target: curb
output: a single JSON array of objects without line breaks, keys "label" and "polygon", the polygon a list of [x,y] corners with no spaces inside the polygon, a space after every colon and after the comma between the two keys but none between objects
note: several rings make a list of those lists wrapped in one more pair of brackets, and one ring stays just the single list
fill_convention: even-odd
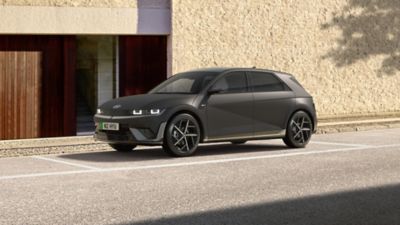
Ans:
[{"label": "curb", "polygon": [[[96,142],[92,136],[73,136],[71,137],[39,138],[35,139],[6,140],[0,141],[0,158],[7,157],[30,156],[35,155],[58,154],[83,152],[106,151],[112,150],[108,145],[102,142]],[[367,119],[363,120],[341,121],[334,122],[328,121],[327,122],[319,121],[317,130],[317,134],[323,134],[344,132],[348,132],[396,128],[400,128],[400,118],[384,118],[382,119]]]},{"label": "curb", "polygon": [[317,134],[324,134],[333,133],[346,132],[363,131],[372,130],[385,129],[396,128],[400,128],[400,118],[386,118],[382,119],[369,119],[361,120],[330,122],[319,122],[318,125]]}]

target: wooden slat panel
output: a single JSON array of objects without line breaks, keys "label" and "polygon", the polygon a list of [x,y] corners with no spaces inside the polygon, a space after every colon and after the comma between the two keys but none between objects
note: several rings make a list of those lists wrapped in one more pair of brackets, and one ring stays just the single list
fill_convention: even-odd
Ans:
[{"label": "wooden slat panel", "polygon": [[[29,119],[33,121],[32,123],[26,122],[30,124],[30,129],[25,132],[29,132],[38,138],[40,136],[40,132],[41,110],[40,106],[41,96],[41,67],[42,53],[37,53],[29,52],[25,53],[27,60],[28,64],[26,67],[27,71],[27,75],[29,78],[26,83],[26,87],[27,91],[25,94],[27,94],[29,99],[29,108],[33,110],[37,114],[32,114],[27,110],[24,115],[32,115]],[[38,64],[34,64],[35,61]],[[33,103],[39,103],[37,104],[31,104]]]},{"label": "wooden slat panel", "polygon": [[12,63],[13,53],[11,52],[7,52],[6,55],[6,59],[5,63],[6,69],[6,102],[5,107],[7,107],[6,112],[7,117],[6,118],[7,124],[6,137],[11,138],[12,138],[13,127],[12,126],[13,122],[13,118],[12,113],[13,115],[12,108],[12,99],[13,91],[11,86],[13,77],[14,77],[13,70],[10,66]]},{"label": "wooden slat panel", "polygon": [[[5,95],[6,91],[4,87],[3,87],[6,82],[5,79],[5,67],[4,63],[0,63],[0,86],[1,84],[0,91],[0,139],[2,139],[2,137],[5,137],[5,127],[6,129],[5,122],[5,117],[6,119],[5,112],[6,114],[5,107]],[[0,54],[0,62],[4,62],[4,58],[5,56],[4,54]]]},{"label": "wooden slat panel", "polygon": [[0,135],[0,139],[34,138],[39,137],[40,107],[40,82],[41,52],[0,51],[0,91],[0,122],[1,128]]}]

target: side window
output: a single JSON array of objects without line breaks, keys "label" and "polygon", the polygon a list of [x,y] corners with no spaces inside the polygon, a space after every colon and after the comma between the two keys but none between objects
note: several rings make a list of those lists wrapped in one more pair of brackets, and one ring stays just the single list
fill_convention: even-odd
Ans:
[{"label": "side window", "polygon": [[271,73],[259,72],[250,72],[251,88],[253,92],[266,92],[283,91],[290,90],[281,81],[272,74]]},{"label": "side window", "polygon": [[247,90],[247,81],[246,76],[244,72],[234,72],[227,74],[220,79],[214,84],[213,89],[218,89],[222,90],[223,93],[235,93],[246,92]]}]

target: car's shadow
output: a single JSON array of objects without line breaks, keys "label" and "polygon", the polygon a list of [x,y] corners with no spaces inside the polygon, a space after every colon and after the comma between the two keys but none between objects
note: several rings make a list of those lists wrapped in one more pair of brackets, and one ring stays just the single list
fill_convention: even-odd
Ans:
[{"label": "car's shadow", "polygon": [[[112,151],[68,154],[57,156],[65,159],[70,159],[86,161],[99,162],[128,162],[150,160],[165,159],[172,158],[163,151],[161,147],[154,147],[147,149],[141,149],[130,152],[122,152]],[[287,147],[283,145],[265,145],[253,144],[252,143],[239,145],[225,144],[208,145],[200,146],[199,147],[196,153],[193,157],[200,157],[216,155],[245,153],[252,152],[260,152],[277,151],[287,149]]]},{"label": "car's shadow", "polygon": [[277,200],[277,201],[254,203],[256,204],[228,206],[214,209],[204,209],[185,214],[181,214],[177,213],[170,216],[162,215],[157,218],[138,221],[134,218],[118,225],[188,225],[210,225],[233,224],[259,225],[263,224],[288,225],[322,225],[326,224],[333,225],[391,225],[400,224],[400,185],[396,183],[394,184],[365,188],[332,193],[322,193],[318,195],[303,196],[298,198]]}]

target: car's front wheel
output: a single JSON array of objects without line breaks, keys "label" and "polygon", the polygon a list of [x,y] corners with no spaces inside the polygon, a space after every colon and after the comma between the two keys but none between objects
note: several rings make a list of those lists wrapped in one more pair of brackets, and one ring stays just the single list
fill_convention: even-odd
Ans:
[{"label": "car's front wheel", "polygon": [[109,144],[111,147],[117,151],[122,152],[127,152],[131,151],[135,148],[136,148],[137,145],[129,144]]},{"label": "car's front wheel", "polygon": [[163,148],[165,152],[173,156],[183,157],[192,155],[197,149],[200,139],[200,127],[196,119],[192,116],[188,114],[180,114],[176,116],[168,123],[164,137],[164,141]]},{"label": "car's front wheel", "polygon": [[306,146],[310,140],[312,135],[313,125],[310,117],[306,112],[302,111],[297,111],[297,112],[293,114],[288,123],[286,131],[286,135],[283,139],[284,143],[288,146],[294,148],[302,148]]}]

